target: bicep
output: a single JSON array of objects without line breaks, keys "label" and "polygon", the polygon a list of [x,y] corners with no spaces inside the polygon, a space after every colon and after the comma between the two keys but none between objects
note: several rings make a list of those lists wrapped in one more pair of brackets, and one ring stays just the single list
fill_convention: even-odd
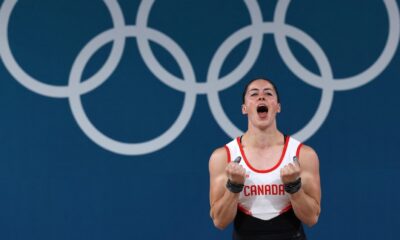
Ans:
[{"label": "bicep", "polygon": [[211,156],[209,161],[210,183],[210,203],[211,207],[215,202],[223,196],[225,190],[225,186],[227,179],[225,172],[225,169],[227,165],[227,154],[225,150],[226,149],[221,148],[214,151],[214,152]]},{"label": "bicep", "polygon": [[318,203],[320,202],[321,194],[320,182],[319,165],[319,160],[317,155],[313,149],[307,146],[303,146],[300,152],[299,160],[301,168],[302,174],[301,172],[302,184],[303,190],[310,196],[315,199]]}]

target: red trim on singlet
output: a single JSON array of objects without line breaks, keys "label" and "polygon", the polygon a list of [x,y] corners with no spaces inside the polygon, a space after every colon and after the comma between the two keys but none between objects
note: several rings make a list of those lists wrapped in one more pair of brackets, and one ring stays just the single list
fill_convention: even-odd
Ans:
[{"label": "red trim on singlet", "polygon": [[244,152],[242,145],[240,141],[240,137],[237,138],[237,143],[239,146],[239,148],[245,162],[250,169],[255,172],[260,173],[267,173],[272,171],[279,167],[279,166],[282,162],[284,158],[286,151],[290,138],[289,136],[286,136],[286,141],[279,160],[276,165],[269,169],[264,170],[260,170],[253,167],[247,159],[247,158]]},{"label": "red trim on singlet", "polygon": [[296,154],[296,156],[299,160],[300,150],[303,145],[304,144],[300,143],[297,149]]},{"label": "red trim on singlet", "polygon": [[288,211],[292,208],[292,206],[290,203],[289,205],[282,209],[279,214],[281,214]]},{"label": "red trim on singlet", "polygon": [[225,144],[224,147],[227,153],[227,161],[228,163],[231,161],[230,150],[229,149]]},{"label": "red trim on singlet", "polygon": [[244,213],[248,215],[252,216],[252,212],[244,207],[240,204],[238,204],[238,210],[239,210]]}]

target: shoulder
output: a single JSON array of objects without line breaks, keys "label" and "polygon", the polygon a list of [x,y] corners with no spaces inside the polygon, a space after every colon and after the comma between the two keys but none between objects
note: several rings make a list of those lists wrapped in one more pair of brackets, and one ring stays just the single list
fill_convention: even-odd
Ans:
[{"label": "shoulder", "polygon": [[303,144],[300,149],[300,156],[302,156],[308,159],[311,158],[311,159],[318,158],[318,156],[315,150],[311,147],[307,145],[305,145]]},{"label": "shoulder", "polygon": [[222,170],[224,170],[228,163],[228,153],[225,146],[223,147],[221,147],[214,150],[210,157],[209,162],[209,167],[210,173],[215,172],[219,172]]},{"label": "shoulder", "polygon": [[315,150],[311,147],[307,145],[302,145],[299,154],[299,160],[300,164],[303,169],[305,168],[310,170],[313,171],[318,171],[319,165],[319,159],[317,154]]}]

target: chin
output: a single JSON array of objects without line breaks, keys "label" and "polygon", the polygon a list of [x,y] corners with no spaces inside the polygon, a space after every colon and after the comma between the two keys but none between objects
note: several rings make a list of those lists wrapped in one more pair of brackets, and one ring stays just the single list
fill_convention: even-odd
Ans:
[{"label": "chin", "polygon": [[258,127],[258,128],[263,130],[268,128],[271,124],[269,121],[264,121],[262,122],[261,122],[255,125]]}]

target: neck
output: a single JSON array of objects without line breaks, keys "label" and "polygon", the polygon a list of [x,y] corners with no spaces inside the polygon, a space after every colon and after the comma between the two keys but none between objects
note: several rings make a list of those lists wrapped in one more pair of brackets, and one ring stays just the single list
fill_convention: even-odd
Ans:
[{"label": "neck", "polygon": [[249,146],[257,148],[261,148],[270,147],[274,145],[281,144],[283,143],[284,138],[282,133],[275,127],[271,126],[271,127],[265,129],[261,129],[252,127],[249,127],[248,131],[244,134],[243,138],[247,146]]}]

